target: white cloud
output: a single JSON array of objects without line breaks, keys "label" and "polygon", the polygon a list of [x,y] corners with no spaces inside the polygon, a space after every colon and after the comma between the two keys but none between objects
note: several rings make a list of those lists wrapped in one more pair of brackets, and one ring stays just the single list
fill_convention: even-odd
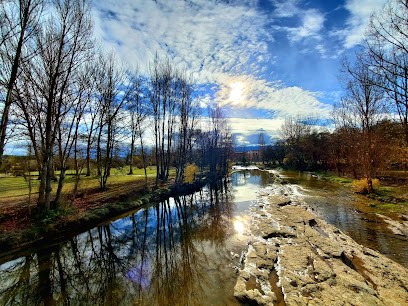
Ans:
[{"label": "white cloud", "polygon": [[[216,102],[221,105],[228,105],[234,107],[246,107],[259,109],[267,111],[272,111],[274,116],[286,116],[309,115],[313,115],[317,113],[322,117],[328,118],[330,114],[330,107],[322,103],[317,99],[322,95],[319,93],[315,93],[307,91],[299,87],[284,87],[278,83],[268,82],[262,79],[257,79],[251,76],[236,76],[224,81],[224,85],[222,85],[215,98]],[[236,88],[235,83],[243,84],[239,88],[243,96],[231,99],[233,93]]]},{"label": "white cloud", "polygon": [[[267,20],[257,9],[254,1],[235,1],[232,5],[218,1],[199,0],[191,1],[175,0],[171,1],[117,0],[100,2],[96,3],[96,34],[118,52],[121,58],[129,62],[137,61],[143,65],[152,61],[156,50],[160,56],[170,56],[173,62],[189,69],[199,83],[209,83],[218,82],[226,72],[242,73],[247,71],[251,64],[259,59],[268,61],[267,42],[273,39],[263,27]],[[257,65],[251,70],[260,69]]]},{"label": "white cloud", "polygon": [[297,17],[300,22],[300,26],[294,26],[290,27],[284,26],[274,26],[278,30],[286,30],[289,34],[288,38],[293,42],[299,41],[303,39],[321,39],[320,31],[323,29],[325,19],[324,15],[319,10],[315,9],[304,9],[299,6],[301,1],[297,0],[281,1],[275,0],[271,1],[275,8],[273,13],[274,17],[281,18],[286,18]]},{"label": "white cloud", "polygon": [[323,14],[318,11],[314,9],[309,9],[300,12],[298,16],[301,16],[302,24],[301,26],[292,28],[287,28],[287,31],[292,35],[288,38],[292,41],[297,41],[306,38],[310,39],[311,38],[317,39],[321,39],[320,31],[323,29],[325,18]]},{"label": "white cloud", "polygon": [[346,23],[347,27],[345,30],[340,30],[334,33],[337,35],[344,37],[344,45],[346,48],[350,48],[360,43],[364,37],[366,29],[369,24],[370,18],[372,14],[376,11],[380,10],[385,4],[388,0],[346,0],[345,8],[349,11],[350,15]]},{"label": "white cloud", "polygon": [[255,119],[233,118],[229,118],[231,126],[231,132],[234,134],[242,134],[242,140],[246,136],[254,134],[259,134],[261,129],[264,133],[269,135],[273,137],[278,137],[279,133],[279,129],[284,122],[284,118],[264,119]]},{"label": "white cloud", "polygon": [[278,1],[274,0],[270,2],[275,6],[274,15],[277,17],[284,17],[282,18],[295,16],[300,13],[299,12],[300,10],[298,6],[299,2],[299,0]]},{"label": "white cloud", "polygon": [[[186,1],[182,0],[163,1],[133,0],[109,0],[95,3],[95,29],[97,37],[103,40],[106,48],[113,48],[123,60],[133,65],[137,61],[146,72],[147,64],[153,60],[156,51],[162,57],[169,56],[174,63],[188,70],[199,85],[215,84],[220,90],[215,95],[216,101],[222,105],[229,104],[238,107],[253,107],[273,112],[279,115],[296,115],[303,111],[310,113],[320,112],[326,106],[319,102],[315,94],[296,87],[284,88],[279,81],[271,82],[255,76],[260,74],[270,62],[276,60],[267,45],[274,41],[266,26],[271,20],[271,16],[267,16],[259,11],[255,0],[222,2],[223,1],[199,0]],[[323,25],[324,17],[315,9],[301,10],[297,9],[297,1],[292,1],[287,12],[282,6],[279,12],[280,16],[289,16],[291,10],[302,17],[302,25],[298,28],[288,29],[293,40],[301,39],[307,37],[319,38],[319,32]],[[242,99],[236,99],[231,93],[231,82],[241,80],[246,85],[242,90]],[[209,96],[202,98],[201,107],[209,104]]]}]

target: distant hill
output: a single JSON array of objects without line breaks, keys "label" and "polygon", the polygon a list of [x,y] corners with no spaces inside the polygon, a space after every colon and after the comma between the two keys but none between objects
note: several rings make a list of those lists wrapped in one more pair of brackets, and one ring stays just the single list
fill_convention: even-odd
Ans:
[{"label": "distant hill", "polygon": [[[258,144],[249,144],[247,145],[242,145],[234,146],[234,151],[237,152],[247,152],[253,150],[258,150],[260,149],[260,145]],[[265,144],[266,145],[274,145],[278,139],[279,138],[271,138],[271,140],[270,142]]]},{"label": "distant hill", "polygon": [[277,137],[274,137],[260,130],[259,132],[253,134],[247,135],[245,135],[241,133],[233,133],[232,136],[233,136],[235,140],[235,144],[234,149],[236,152],[240,152],[244,151],[255,150],[259,149],[259,135],[261,132],[265,135],[264,136],[265,145],[271,145],[275,144],[278,139]]}]

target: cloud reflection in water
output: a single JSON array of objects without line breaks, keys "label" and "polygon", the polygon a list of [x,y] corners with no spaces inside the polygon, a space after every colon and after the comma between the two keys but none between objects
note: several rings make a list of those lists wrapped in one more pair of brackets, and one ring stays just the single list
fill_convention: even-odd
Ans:
[{"label": "cloud reflection in water", "polygon": [[148,288],[150,286],[152,275],[150,268],[150,264],[149,260],[145,260],[140,263],[134,267],[129,270],[126,274],[126,278],[138,284],[144,289]]}]

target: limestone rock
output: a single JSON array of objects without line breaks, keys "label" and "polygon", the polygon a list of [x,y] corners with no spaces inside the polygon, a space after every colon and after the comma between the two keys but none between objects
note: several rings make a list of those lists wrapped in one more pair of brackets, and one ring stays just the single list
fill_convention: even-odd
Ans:
[{"label": "limestone rock", "polygon": [[[292,202],[286,196],[269,196],[267,204],[259,205],[260,209],[253,211],[253,221],[250,229],[252,236],[245,259],[239,273],[234,293],[239,302],[266,305],[278,304],[283,298],[287,305],[399,305],[408,304],[408,270],[377,252],[362,246],[333,226],[328,224],[306,208]],[[401,222],[394,223],[388,222],[405,235],[405,224]]]}]

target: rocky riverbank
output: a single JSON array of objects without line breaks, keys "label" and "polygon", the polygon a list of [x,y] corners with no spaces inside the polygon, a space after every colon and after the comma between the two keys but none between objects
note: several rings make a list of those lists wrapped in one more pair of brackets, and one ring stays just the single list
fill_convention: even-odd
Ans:
[{"label": "rocky riverbank", "polygon": [[373,250],[360,245],[338,229],[319,218],[302,204],[283,196],[270,196],[265,194],[257,207],[253,209],[252,222],[250,229],[250,240],[247,252],[242,259],[234,294],[241,303],[255,303],[263,305],[305,305],[309,304],[328,305],[400,305],[408,304],[408,269]]}]

